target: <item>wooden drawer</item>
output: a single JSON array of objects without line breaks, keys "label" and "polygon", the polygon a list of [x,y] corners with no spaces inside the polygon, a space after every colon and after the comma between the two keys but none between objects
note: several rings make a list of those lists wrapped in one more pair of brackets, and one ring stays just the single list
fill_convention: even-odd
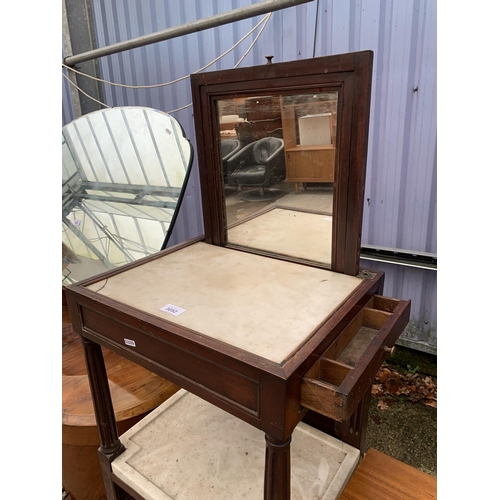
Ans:
[{"label": "wooden drawer", "polygon": [[380,367],[408,323],[410,310],[410,302],[375,295],[369,301],[325,351],[318,361],[312,366],[302,379],[300,404],[321,414],[338,421],[344,421],[349,418],[364,395],[369,390]]}]

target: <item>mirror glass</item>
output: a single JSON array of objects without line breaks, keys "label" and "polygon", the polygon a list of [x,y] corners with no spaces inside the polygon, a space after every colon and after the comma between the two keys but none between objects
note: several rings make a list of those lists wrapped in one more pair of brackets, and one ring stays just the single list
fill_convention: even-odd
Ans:
[{"label": "mirror glass", "polygon": [[337,166],[337,113],[338,91],[329,91],[324,93],[307,93],[222,99],[217,100],[218,131],[221,178],[224,184],[224,201],[228,246],[232,246],[289,257],[330,267],[332,242],[332,215]]},{"label": "mirror glass", "polygon": [[192,147],[179,123],[170,115],[154,109],[141,107],[116,107],[97,111],[83,116],[64,126],[62,132],[62,265],[63,285],[68,285],[159,251],[166,246],[173,227],[192,162]]}]

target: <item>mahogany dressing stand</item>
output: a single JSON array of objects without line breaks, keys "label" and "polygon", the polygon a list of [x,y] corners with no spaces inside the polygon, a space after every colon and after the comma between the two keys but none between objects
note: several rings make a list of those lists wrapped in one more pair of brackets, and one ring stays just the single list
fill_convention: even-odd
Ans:
[{"label": "mahogany dressing stand", "polygon": [[[99,455],[108,498],[140,497],[113,472],[112,461],[125,450],[118,436],[101,347],[106,347],[262,431],[266,442],[264,499],[290,500],[290,444],[294,430],[302,420],[364,451],[364,438],[371,384],[379,368],[409,320],[410,302],[383,296],[384,274],[359,269],[359,258],[371,77],[372,55],[370,51],[195,75],[191,75],[205,226],[204,236],[68,287],[67,296],[74,330],[82,336],[101,444]],[[337,96],[335,136],[329,139],[335,144],[334,179],[331,216],[326,222],[329,259],[304,257],[288,239],[283,248],[267,247],[266,241],[254,245],[231,239],[221,169],[217,103],[263,95],[289,96],[314,108],[323,93]],[[267,242],[274,242],[281,235],[270,235]],[[246,222],[259,220],[260,212]]]}]

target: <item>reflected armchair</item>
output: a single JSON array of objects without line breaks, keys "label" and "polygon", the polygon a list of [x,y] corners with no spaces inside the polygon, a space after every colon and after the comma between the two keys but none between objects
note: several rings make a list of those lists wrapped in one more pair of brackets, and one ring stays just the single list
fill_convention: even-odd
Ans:
[{"label": "reflected armchair", "polygon": [[242,198],[248,201],[274,199],[284,194],[281,190],[273,189],[266,189],[280,182],[286,178],[286,173],[284,151],[284,143],[283,139],[272,137],[266,137],[249,144],[241,149],[239,152],[231,156],[227,162],[227,178],[229,186],[248,187],[258,187],[259,189],[244,194]]},{"label": "reflected armchair", "polygon": [[238,139],[225,139],[221,141],[221,155],[223,170],[224,184],[227,184],[227,161],[242,148],[242,142]]}]

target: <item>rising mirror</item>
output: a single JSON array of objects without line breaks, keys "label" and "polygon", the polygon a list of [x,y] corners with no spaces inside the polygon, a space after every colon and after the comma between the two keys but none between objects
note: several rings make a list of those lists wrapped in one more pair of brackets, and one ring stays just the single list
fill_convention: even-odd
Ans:
[{"label": "rising mirror", "polygon": [[191,75],[191,82],[205,225],[205,239],[210,243],[356,275],[359,269],[364,182],[365,176],[373,52],[366,51],[332,56]]},{"label": "rising mirror", "polygon": [[62,271],[63,285],[67,285],[157,252],[167,246],[179,208],[192,164],[192,147],[179,123],[167,113],[144,107],[116,107],[97,111],[83,116],[64,126],[62,132]]},{"label": "rising mirror", "polygon": [[227,224],[227,244],[314,262],[329,268],[331,260],[331,227],[335,178],[337,114],[338,91],[321,93],[299,94],[217,100],[217,107],[219,126],[219,145],[224,186],[224,200]]}]

